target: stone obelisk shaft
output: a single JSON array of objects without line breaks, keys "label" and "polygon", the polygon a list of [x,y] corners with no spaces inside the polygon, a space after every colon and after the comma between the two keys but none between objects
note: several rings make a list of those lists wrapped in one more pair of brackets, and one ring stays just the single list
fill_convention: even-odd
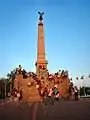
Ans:
[{"label": "stone obelisk shaft", "polygon": [[44,36],[44,32],[43,23],[41,22],[39,22],[38,27],[38,48],[37,53],[38,51],[37,55],[37,59],[38,61],[42,61],[43,60],[44,62],[45,58],[45,49]]},{"label": "stone obelisk shaft", "polygon": [[38,46],[37,51],[37,57],[36,68],[36,72],[39,79],[46,79],[47,73],[47,62],[45,56],[45,49],[44,36],[44,26],[42,21],[39,21],[38,26],[38,44],[37,48]]}]

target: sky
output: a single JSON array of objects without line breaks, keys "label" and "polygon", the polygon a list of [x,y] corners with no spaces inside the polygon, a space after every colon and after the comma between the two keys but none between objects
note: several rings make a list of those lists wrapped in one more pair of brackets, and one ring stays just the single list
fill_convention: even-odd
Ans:
[{"label": "sky", "polygon": [[81,75],[85,75],[87,80],[86,79],[88,85],[90,85],[90,81],[87,77],[90,72],[90,0],[0,0],[0,77],[6,76],[8,72],[9,72],[14,68],[18,67],[19,64],[28,71],[34,71],[35,73],[35,62],[37,57],[37,53],[38,23],[38,10],[45,13],[44,14],[44,22],[43,20],[44,26],[45,44],[46,54],[46,58],[48,61],[48,68],[51,73],[56,72],[59,70],[68,70],[69,72],[70,77],[72,77],[77,84],[82,84],[82,81],[75,81],[76,76],[80,77]]}]

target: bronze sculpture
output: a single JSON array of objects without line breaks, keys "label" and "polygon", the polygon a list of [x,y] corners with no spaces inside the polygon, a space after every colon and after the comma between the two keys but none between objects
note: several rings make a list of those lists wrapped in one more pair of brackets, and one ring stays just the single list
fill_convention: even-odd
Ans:
[{"label": "bronze sculpture", "polygon": [[44,13],[43,11],[42,13],[38,11],[38,13],[40,16],[39,15],[39,20],[42,21],[43,19],[42,17]]}]

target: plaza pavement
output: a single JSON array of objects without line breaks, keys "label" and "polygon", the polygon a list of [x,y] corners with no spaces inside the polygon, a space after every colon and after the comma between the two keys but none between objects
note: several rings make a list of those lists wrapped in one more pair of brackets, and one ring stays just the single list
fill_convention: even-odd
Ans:
[{"label": "plaza pavement", "polygon": [[0,120],[90,120],[90,100],[80,100],[78,101],[59,101],[59,103],[55,103],[54,105],[48,104],[46,105],[42,103],[29,103],[23,102],[19,103],[13,102],[4,102],[4,104],[1,104],[0,102]]}]

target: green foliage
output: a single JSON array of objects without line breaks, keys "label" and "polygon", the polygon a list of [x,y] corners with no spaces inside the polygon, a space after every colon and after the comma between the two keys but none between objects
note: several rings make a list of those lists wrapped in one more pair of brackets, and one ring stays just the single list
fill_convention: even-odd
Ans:
[{"label": "green foliage", "polygon": [[85,90],[86,95],[90,95],[90,87],[86,87]]},{"label": "green foliage", "polygon": [[90,95],[90,87],[80,87],[80,96],[84,96],[84,93],[86,95]]},{"label": "green foliage", "polygon": [[7,78],[1,78],[0,81],[0,98],[5,98],[9,95],[7,94],[10,93],[10,83],[12,87],[13,90],[14,85],[14,81],[16,73],[16,69],[14,69],[14,70],[7,74]]},{"label": "green foliage", "polygon": [[5,98],[6,97],[5,94],[5,88],[7,83],[7,79],[3,78],[1,78],[0,83],[0,98]]}]

